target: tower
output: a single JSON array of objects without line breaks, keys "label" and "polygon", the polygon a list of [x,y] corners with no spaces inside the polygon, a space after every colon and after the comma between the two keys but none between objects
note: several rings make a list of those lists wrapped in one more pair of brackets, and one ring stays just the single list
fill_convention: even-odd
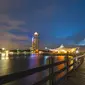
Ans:
[{"label": "tower", "polygon": [[32,50],[34,51],[38,50],[39,46],[39,42],[38,38],[39,34],[36,32],[35,32],[32,38]]}]

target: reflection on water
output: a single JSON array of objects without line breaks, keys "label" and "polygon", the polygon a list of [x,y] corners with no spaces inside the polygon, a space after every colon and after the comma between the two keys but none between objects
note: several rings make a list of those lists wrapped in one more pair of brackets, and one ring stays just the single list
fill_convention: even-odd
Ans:
[{"label": "reflection on water", "polygon": [[1,56],[0,59],[0,75],[5,75],[9,73],[9,69],[8,69],[10,66],[9,57],[7,56]]},{"label": "reflection on water", "polygon": [[[33,54],[31,55],[27,55],[29,56],[24,55],[20,55],[6,56],[0,56],[0,75],[4,75],[12,73],[21,71],[26,70],[37,67],[42,66],[48,64],[49,64],[49,59],[53,57],[54,58],[54,62],[58,62],[56,61],[61,60],[59,61],[64,60],[65,57],[61,56],[63,57],[53,56],[46,56],[40,55],[36,54],[38,55]],[[14,81],[10,83],[4,85],[30,85],[36,82],[37,81],[41,80],[43,78],[48,75],[49,75],[49,69],[45,70],[41,72],[39,72],[28,77],[15,81]],[[58,68],[62,69],[60,68],[64,67],[62,65],[59,67],[59,66],[55,66],[54,70],[56,70],[54,71],[58,70]],[[58,76],[61,77],[62,75],[61,74],[57,76],[58,78]],[[63,75],[65,74],[63,73],[62,73]]]},{"label": "reflection on water", "polygon": [[[1,75],[11,74],[12,73],[21,71],[26,70],[37,67],[47,64],[48,64],[48,60],[49,56],[47,56],[37,55],[33,54],[29,56],[28,54],[28,56],[24,55],[19,55],[21,56],[17,55],[9,56],[5,56],[3,53],[0,57],[0,75],[3,76]],[[35,82],[40,80],[46,76],[47,74],[48,76],[48,68],[47,70],[40,72],[25,78],[21,79],[17,81],[15,81],[5,84],[6,85],[28,85],[29,82],[29,85],[34,83]]]},{"label": "reflection on water", "polygon": [[10,58],[8,57],[1,57],[1,60],[8,60]]}]

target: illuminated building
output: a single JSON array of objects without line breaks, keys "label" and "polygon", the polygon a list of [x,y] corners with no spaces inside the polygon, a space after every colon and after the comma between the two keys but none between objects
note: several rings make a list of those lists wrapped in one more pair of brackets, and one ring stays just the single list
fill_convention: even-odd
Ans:
[{"label": "illuminated building", "polygon": [[72,48],[68,47],[70,48],[65,47],[62,45],[58,48],[52,49],[48,49],[54,53],[61,53],[59,54],[64,53],[68,53],[66,52],[71,53],[79,53],[79,51],[78,47]]},{"label": "illuminated building", "polygon": [[35,32],[33,37],[32,38],[32,50],[34,51],[38,51],[39,45],[39,39],[38,38],[39,34],[36,32]]}]

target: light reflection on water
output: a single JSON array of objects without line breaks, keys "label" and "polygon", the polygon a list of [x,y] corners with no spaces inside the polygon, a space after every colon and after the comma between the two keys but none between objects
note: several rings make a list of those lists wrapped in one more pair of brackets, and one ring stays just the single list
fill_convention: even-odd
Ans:
[{"label": "light reflection on water", "polygon": [[[39,55],[31,54],[33,55],[28,56],[30,55],[26,56],[27,55],[22,55],[18,56],[20,55],[16,56],[18,55],[12,56],[3,56],[5,57],[1,56],[0,57],[0,75],[4,75],[12,73],[17,72],[24,70],[26,70],[37,67],[42,66],[48,64],[49,64],[49,58],[54,56],[47,56]],[[39,80],[40,80],[46,76],[49,75],[49,69],[46,70],[41,72],[39,72],[37,73],[28,77],[26,77],[17,81],[14,81],[10,83],[6,84],[3,85],[30,85],[34,83]],[[54,62],[58,61],[57,60],[57,57],[59,56],[55,56]],[[57,70],[57,67],[54,68]]]},{"label": "light reflection on water", "polygon": [[[19,55],[11,56],[0,56],[0,75],[4,75],[9,74],[16,72],[23,71],[21,70],[26,70],[37,67],[47,64],[48,64],[48,61],[47,61],[49,57],[50,56],[46,56],[31,54],[33,55],[28,56],[24,55],[20,55],[19,57]],[[21,79],[17,81],[14,81],[3,85],[28,85],[29,82],[29,85],[37,81],[42,79],[43,78],[47,75],[48,75],[48,68],[47,70],[40,72],[25,78]]]},{"label": "light reflection on water", "polygon": [[0,60],[1,58],[0,63],[0,75],[4,75],[8,74],[10,69],[8,69],[10,66],[9,57],[7,56],[1,56]]}]

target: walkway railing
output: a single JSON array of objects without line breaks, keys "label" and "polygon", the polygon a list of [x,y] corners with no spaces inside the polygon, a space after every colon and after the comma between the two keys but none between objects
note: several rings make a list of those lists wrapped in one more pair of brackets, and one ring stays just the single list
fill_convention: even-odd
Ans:
[{"label": "walkway railing", "polygon": [[[78,57],[78,56],[72,59],[69,59],[67,55],[67,57],[66,60],[62,61],[59,61],[55,63],[53,61],[53,57],[51,57],[51,61],[52,60],[50,64],[39,67],[38,67],[24,71],[18,72],[11,74],[3,76],[0,76],[0,85],[3,84],[16,80],[29,76],[38,72],[45,71],[43,70],[49,69],[49,75],[45,77],[41,80],[33,84],[34,85],[41,85],[45,83],[49,80],[49,85],[54,85],[55,76],[59,75],[60,74],[65,71],[66,71],[66,74],[57,80],[58,81],[63,77],[73,70],[74,69],[75,69],[82,63],[84,59],[83,59],[85,55],[82,55],[82,57]],[[64,66],[63,68],[58,70],[55,72],[54,71],[54,67],[57,66],[62,65],[60,64],[65,64],[65,68]],[[69,60],[70,61],[73,60],[73,63],[71,64],[69,64]],[[69,70],[70,68],[71,67],[73,66],[73,69]],[[77,66],[76,64],[77,62]]]}]

